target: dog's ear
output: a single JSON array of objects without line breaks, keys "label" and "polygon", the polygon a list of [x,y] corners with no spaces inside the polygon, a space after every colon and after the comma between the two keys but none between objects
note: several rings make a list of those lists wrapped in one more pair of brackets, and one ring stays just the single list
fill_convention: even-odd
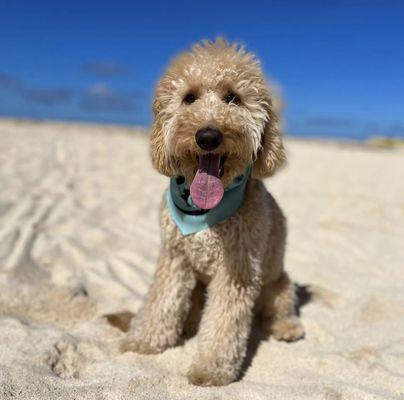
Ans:
[{"label": "dog's ear", "polygon": [[281,103],[280,98],[274,94],[270,97],[267,93],[265,104],[267,114],[267,118],[261,138],[260,147],[258,151],[256,160],[253,165],[252,177],[259,179],[271,176],[284,162],[286,158],[281,135],[281,128],[280,113]]},{"label": "dog's ear", "polygon": [[165,143],[163,125],[163,106],[160,101],[157,95],[153,101],[153,109],[154,119],[152,127],[152,131],[150,141],[151,145],[150,150],[153,167],[160,173],[167,176],[171,176],[175,175],[175,167],[173,162],[168,155],[165,147]]}]

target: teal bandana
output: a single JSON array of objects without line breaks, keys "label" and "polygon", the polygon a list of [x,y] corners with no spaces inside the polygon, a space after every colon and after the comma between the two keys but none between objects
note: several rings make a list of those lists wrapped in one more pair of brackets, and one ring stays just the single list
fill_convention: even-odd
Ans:
[{"label": "teal bandana", "polygon": [[245,190],[247,182],[251,174],[251,166],[248,166],[243,174],[235,178],[231,184],[225,189],[223,197],[219,204],[214,208],[210,210],[203,210],[195,206],[192,201],[190,194],[189,187],[183,177],[176,177],[170,178],[170,186],[167,192],[167,203],[169,212],[171,217],[184,236],[201,231],[213,226],[219,222],[231,217],[240,207],[244,199]]}]

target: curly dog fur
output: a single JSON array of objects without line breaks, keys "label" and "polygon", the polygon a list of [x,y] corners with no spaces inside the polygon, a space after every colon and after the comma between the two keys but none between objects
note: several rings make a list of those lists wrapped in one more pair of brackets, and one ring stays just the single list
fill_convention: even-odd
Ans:
[{"label": "curly dog fur", "polygon": [[[198,385],[225,385],[237,379],[245,356],[253,315],[260,316],[265,330],[279,340],[293,341],[302,337],[304,332],[295,312],[295,289],[283,267],[286,233],[285,217],[273,197],[267,192],[261,179],[272,175],[285,159],[275,98],[264,78],[259,63],[253,55],[242,48],[219,39],[214,42],[203,42],[176,58],[158,84],[153,104],[154,120],[151,142],[151,154],[154,167],[161,173],[168,176],[182,175],[191,183],[197,169],[196,157],[203,152],[195,143],[195,134],[202,126],[213,125],[223,133],[223,140],[217,151],[227,155],[221,180],[225,188],[252,163],[252,175],[248,182],[243,204],[233,216],[209,229],[184,237],[169,216],[164,196],[161,213],[162,247],[153,283],[141,309],[134,319],[125,345],[126,349],[145,354],[158,353],[176,344],[184,332],[191,334],[198,330],[198,352],[187,374],[190,383]],[[190,92],[194,96],[192,104],[185,103],[184,99]],[[224,101],[231,92],[231,102]]]}]

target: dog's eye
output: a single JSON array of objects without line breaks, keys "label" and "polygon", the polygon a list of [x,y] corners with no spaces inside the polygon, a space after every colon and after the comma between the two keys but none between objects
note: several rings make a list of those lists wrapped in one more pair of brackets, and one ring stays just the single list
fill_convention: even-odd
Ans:
[{"label": "dog's eye", "polygon": [[193,93],[189,93],[184,97],[183,101],[187,104],[191,104],[195,102],[197,98],[195,94]]},{"label": "dog's eye", "polygon": [[225,98],[224,99],[227,104],[231,104],[230,103],[234,104],[239,105],[241,101],[239,96],[233,92],[227,94]]}]

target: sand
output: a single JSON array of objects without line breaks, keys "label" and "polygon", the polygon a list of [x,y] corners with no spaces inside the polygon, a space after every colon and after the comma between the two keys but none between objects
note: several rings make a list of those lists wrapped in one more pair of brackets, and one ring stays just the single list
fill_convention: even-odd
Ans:
[{"label": "sand", "polygon": [[152,278],[159,245],[158,207],[167,179],[154,172],[149,161],[147,135],[135,129],[78,124],[40,123],[1,120],[0,129],[0,399],[274,399],[404,399],[404,149],[385,149],[334,143],[285,140],[290,164],[266,183],[288,216],[289,234],[286,267],[298,286],[301,318],[306,328],[306,339],[292,344],[263,340],[255,327],[243,378],[223,388],[202,388],[189,385],[184,375],[195,351],[196,340],[192,339],[160,355],[146,356],[118,352],[118,343],[126,334],[110,324],[104,315],[125,311],[136,312]]}]

